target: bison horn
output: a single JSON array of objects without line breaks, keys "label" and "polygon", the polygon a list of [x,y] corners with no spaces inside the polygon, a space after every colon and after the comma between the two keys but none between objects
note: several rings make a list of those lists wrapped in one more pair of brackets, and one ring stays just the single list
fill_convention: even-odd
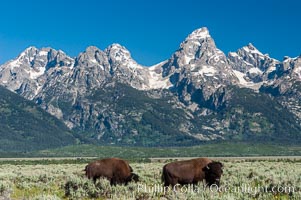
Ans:
[{"label": "bison horn", "polygon": [[207,164],[206,169],[210,170],[208,169],[210,169],[208,165]]}]

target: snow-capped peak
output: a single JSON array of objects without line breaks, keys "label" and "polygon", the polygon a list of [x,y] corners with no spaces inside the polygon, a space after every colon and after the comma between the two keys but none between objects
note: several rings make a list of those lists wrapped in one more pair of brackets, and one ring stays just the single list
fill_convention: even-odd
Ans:
[{"label": "snow-capped peak", "polygon": [[22,52],[27,53],[35,51],[39,51],[38,50],[35,46],[31,46],[27,48]]},{"label": "snow-capped peak", "polygon": [[179,50],[173,55],[178,59],[178,63],[180,67],[189,65],[189,64],[197,62],[197,60],[208,59],[206,64],[207,64],[211,65],[220,61],[223,66],[226,62],[226,58],[223,52],[217,48],[214,41],[210,35],[208,29],[204,27],[193,31],[181,44]]},{"label": "snow-capped peak", "polygon": [[114,43],[110,45],[110,47],[109,45],[107,49],[125,49],[126,51],[126,48],[118,43]]},{"label": "snow-capped peak", "polygon": [[247,44],[249,45],[243,47],[242,49],[247,52],[253,54],[257,54],[263,56],[264,56],[255,46],[254,47],[252,43]]},{"label": "snow-capped peak", "polygon": [[187,40],[195,40],[204,39],[208,37],[211,37],[207,28],[206,27],[202,27],[202,28],[197,29],[194,31],[189,35],[188,36],[186,39]]},{"label": "snow-capped peak", "polygon": [[109,46],[105,49],[105,53],[106,51],[108,55],[109,54],[113,52],[116,54],[128,57],[131,57],[130,52],[123,46],[117,43],[113,43],[113,44]]},{"label": "snow-capped peak", "polygon": [[106,48],[104,52],[105,52],[110,59],[116,62],[128,62],[133,60],[129,51],[123,46],[119,44],[115,43]]},{"label": "snow-capped peak", "polygon": [[38,51],[38,49],[36,47],[32,46],[27,48],[17,57],[18,60],[23,59],[26,57],[31,57],[35,55]]}]

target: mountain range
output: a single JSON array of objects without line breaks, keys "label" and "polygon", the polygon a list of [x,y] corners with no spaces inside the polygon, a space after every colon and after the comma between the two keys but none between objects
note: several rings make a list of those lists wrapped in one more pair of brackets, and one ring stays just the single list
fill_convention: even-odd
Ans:
[{"label": "mountain range", "polygon": [[[153,66],[142,66],[135,61],[127,49],[119,44],[112,44],[104,50],[91,46],[74,58],[67,55],[62,51],[49,48],[41,48],[29,47],[17,57],[0,66],[0,85],[4,86],[1,90],[9,90],[34,103],[37,107],[53,116],[64,125],[70,137],[68,144],[76,141],[103,144],[150,146],[184,146],[203,143],[210,141],[231,140],[263,142],[267,141],[292,143],[301,142],[301,56],[293,58],[287,57],[280,61],[263,54],[250,43],[236,51],[226,54],[217,48],[207,28],[203,27],[194,31],[186,37],[179,47],[168,59]],[[10,135],[12,130],[8,130],[0,134]],[[59,132],[54,131],[47,133],[55,135]],[[1,117],[7,114],[1,112]]]}]

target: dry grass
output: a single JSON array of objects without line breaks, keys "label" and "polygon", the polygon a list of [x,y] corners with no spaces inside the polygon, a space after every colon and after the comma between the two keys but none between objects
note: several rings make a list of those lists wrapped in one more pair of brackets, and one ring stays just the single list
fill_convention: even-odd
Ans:
[{"label": "dry grass", "polygon": [[131,165],[136,173],[140,175],[140,182],[136,183],[131,183],[126,186],[110,186],[107,180],[99,180],[95,186],[90,180],[85,178],[83,171],[85,164],[61,164],[39,165],[10,165],[8,164],[0,165],[0,199],[10,198],[15,199],[121,199],[297,199],[301,199],[301,161],[281,159],[279,160],[223,160],[224,166],[224,173],[222,177],[221,187],[218,192],[215,188],[205,188],[202,182],[193,188],[186,186],[182,188],[179,187],[174,190],[164,192],[161,183],[161,172],[164,162],[142,163],[132,163]]}]

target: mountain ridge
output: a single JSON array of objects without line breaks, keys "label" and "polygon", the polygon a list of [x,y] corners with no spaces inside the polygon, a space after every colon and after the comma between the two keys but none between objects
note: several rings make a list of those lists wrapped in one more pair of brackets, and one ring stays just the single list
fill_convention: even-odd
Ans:
[{"label": "mountain ridge", "polygon": [[[62,51],[49,48],[38,49],[33,47],[28,48],[15,59],[0,66],[0,85],[36,103],[42,108],[62,121],[72,130],[98,142],[120,144],[155,145],[155,137],[161,137],[166,139],[164,145],[173,144],[193,144],[201,141],[218,140],[227,140],[233,138],[255,140],[259,138],[273,139],[289,137],[293,133],[300,136],[301,106],[301,96],[299,84],[301,80],[301,57],[287,58],[281,62],[262,53],[251,43],[239,49],[235,52],[229,52],[226,56],[216,45],[207,28],[200,28],[189,34],[170,58],[155,65],[148,67],[138,64],[131,56],[130,52],[122,45],[115,43],[102,50],[94,46],[89,46],[75,58],[71,58]],[[280,123],[291,124],[285,133],[282,127]],[[275,119],[271,112],[283,117],[283,121]],[[251,102],[257,99],[264,101],[258,104]],[[251,112],[251,104],[258,113]],[[257,108],[262,106],[271,108],[267,110]],[[163,122],[170,123],[170,126],[164,126]],[[239,98],[240,94],[244,94],[244,99]],[[289,115],[280,114],[279,110]],[[166,109],[158,109],[161,105]],[[237,104],[237,99],[243,102]],[[177,120],[171,117],[177,115]],[[130,104],[131,100],[137,104]],[[145,106],[144,110],[141,105]]]}]

